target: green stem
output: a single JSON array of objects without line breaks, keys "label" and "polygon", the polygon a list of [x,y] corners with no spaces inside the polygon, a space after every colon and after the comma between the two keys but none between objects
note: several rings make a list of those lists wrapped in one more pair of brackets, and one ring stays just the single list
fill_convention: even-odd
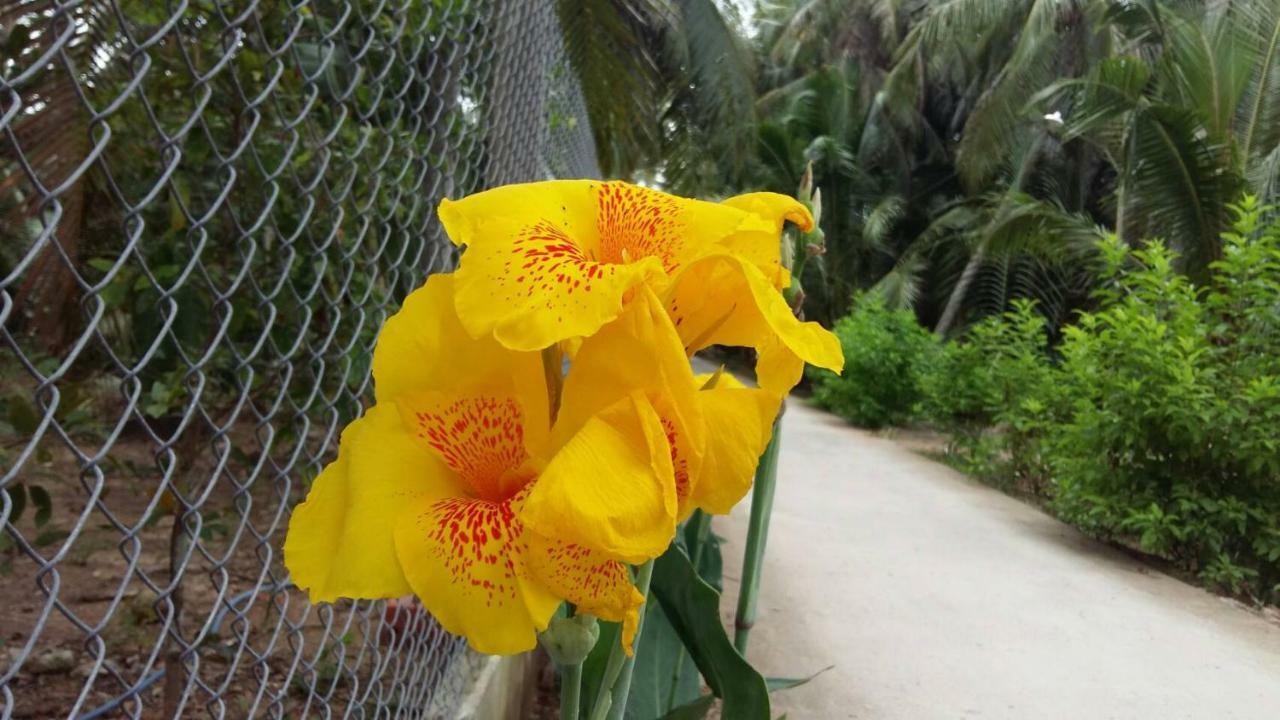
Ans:
[{"label": "green stem", "polygon": [[582,668],[581,663],[563,666],[561,679],[560,720],[579,720],[579,711],[581,690]]},{"label": "green stem", "polygon": [[[560,720],[579,720],[582,677],[582,662],[561,666],[560,715]],[[572,618],[576,613],[576,606],[572,603],[566,602],[564,607],[565,617]]]},{"label": "green stem", "polygon": [[[629,693],[634,663],[634,656],[628,657],[619,641],[611,650],[602,679],[598,694],[589,720],[607,720],[612,707],[616,705],[620,711],[624,711]],[[650,559],[638,569],[636,584],[638,591],[646,597],[646,605],[649,600],[649,588],[652,576],[654,559]],[[644,608],[642,608],[635,638],[633,640],[633,649],[638,649],[644,624]]]},{"label": "green stem", "polygon": [[753,489],[749,523],[735,623],[735,647],[745,657],[750,631],[755,622],[757,598],[775,491],[778,459],[780,449],[781,427],[781,413],[774,424],[773,434],[758,464]]},{"label": "green stem", "polygon": [[700,573],[700,563],[710,526],[710,515],[700,509],[696,509],[691,516],[689,522],[693,524],[694,530],[694,545],[691,551],[691,563],[695,571]]}]

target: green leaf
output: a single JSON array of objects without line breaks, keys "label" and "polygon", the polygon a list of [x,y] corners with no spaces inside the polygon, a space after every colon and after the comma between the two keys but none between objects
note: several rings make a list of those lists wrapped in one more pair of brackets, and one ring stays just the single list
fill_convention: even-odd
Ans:
[{"label": "green leaf", "polygon": [[90,267],[100,272],[105,273],[109,271],[114,265],[114,261],[111,259],[103,257],[97,257],[86,260],[86,264]]},{"label": "green leaf", "polygon": [[40,528],[47,524],[51,517],[52,511],[52,501],[48,491],[41,486],[33,485],[28,491],[36,508],[36,513],[34,517],[35,528]]},{"label": "green leaf", "polygon": [[651,593],[659,600],[670,623],[683,642],[712,692],[723,699],[722,717],[737,720],[770,719],[770,708],[767,687],[763,677],[737,652],[721,624],[719,612],[719,594],[698,576],[684,552],[674,545],[655,561]]},{"label": "green leaf", "polygon": [[722,539],[715,535],[711,527],[711,518],[698,509],[683,526],[682,537],[686,553],[691,559],[697,557],[697,574],[718,592],[722,591],[723,559],[720,547]]},{"label": "green leaf", "polygon": [[660,718],[673,708],[695,700],[701,695],[702,687],[697,666],[688,656],[679,636],[668,619],[660,603],[647,603],[643,628],[636,650],[636,659],[627,706],[627,716],[633,718]]},{"label": "green leaf", "polygon": [[766,678],[766,684],[769,692],[782,691],[803,685],[809,682],[818,676],[834,668],[834,665],[830,665],[806,677],[797,678],[771,677]]},{"label": "green leaf", "polygon": [[662,717],[662,720],[700,720],[705,717],[714,704],[715,695],[703,695],[695,700],[673,709]]}]

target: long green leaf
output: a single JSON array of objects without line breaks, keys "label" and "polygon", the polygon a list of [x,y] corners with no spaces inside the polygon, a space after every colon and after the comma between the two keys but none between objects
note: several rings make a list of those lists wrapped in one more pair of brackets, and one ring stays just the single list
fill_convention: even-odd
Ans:
[{"label": "long green leaf", "polygon": [[770,709],[767,686],[763,677],[737,652],[725,631],[719,613],[719,594],[698,576],[684,552],[674,545],[655,561],[652,588],[672,626],[683,642],[711,691],[723,700],[722,717],[738,720],[770,720]]}]

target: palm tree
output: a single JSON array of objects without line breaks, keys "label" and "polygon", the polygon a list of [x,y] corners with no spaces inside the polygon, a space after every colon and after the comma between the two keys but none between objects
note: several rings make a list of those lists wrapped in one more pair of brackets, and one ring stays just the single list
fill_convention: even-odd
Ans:
[{"label": "palm tree", "polygon": [[1130,7],[1119,18],[1127,47],[1081,80],[1055,83],[1041,94],[1065,116],[1064,137],[1085,139],[1101,151],[1115,171],[1115,229],[1124,240],[1159,236],[1178,251],[1185,271],[1198,278],[1221,253],[1219,235],[1227,223],[1227,206],[1246,186],[1267,200],[1275,197],[1276,160],[1280,129],[1280,9],[1266,0],[1213,4],[1199,13],[1183,14],[1157,4]]},{"label": "palm tree", "polygon": [[658,176],[671,188],[692,193],[718,189],[737,180],[747,161],[755,124],[752,58],[731,18],[722,13],[713,0],[557,0],[566,49],[582,88],[605,176]]}]

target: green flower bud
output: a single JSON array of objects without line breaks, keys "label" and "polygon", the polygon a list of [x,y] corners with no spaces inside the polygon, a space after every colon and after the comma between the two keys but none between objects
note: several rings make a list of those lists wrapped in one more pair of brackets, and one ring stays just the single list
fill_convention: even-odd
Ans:
[{"label": "green flower bud", "polygon": [[588,655],[598,640],[600,632],[596,617],[586,614],[581,614],[570,617],[552,617],[547,630],[539,634],[540,643],[556,664],[564,666],[580,664]]}]

